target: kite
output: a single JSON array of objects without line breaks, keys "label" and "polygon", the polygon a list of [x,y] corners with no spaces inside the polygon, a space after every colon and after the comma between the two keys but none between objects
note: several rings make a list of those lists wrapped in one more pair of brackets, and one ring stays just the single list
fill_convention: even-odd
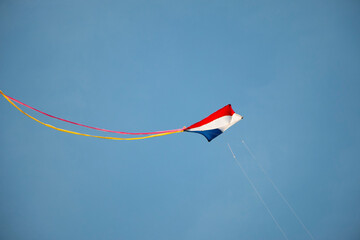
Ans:
[{"label": "kite", "polygon": [[221,134],[225,131],[243,118],[241,115],[235,113],[232,108],[230,104],[229,104],[224,107],[213,113],[204,119],[184,129],[185,132],[190,132],[202,134],[209,142]]},{"label": "kite", "polygon": [[[39,110],[5,94],[0,90],[0,94],[11,104],[18,110],[22,113],[28,117],[41,124],[45,126],[59,131],[77,135],[104,139],[119,140],[135,140],[144,139],[163,136],[172,134],[176,133],[187,132],[197,133],[203,135],[209,142],[218,136],[243,118],[242,116],[234,112],[230,104],[227,105],[213,113],[204,119],[190,126],[177,129],[160,131],[148,132],[140,132],[136,133],[132,132],[126,132],[110,130],[93,127],[78,123],[54,116]],[[16,105],[15,102],[26,107],[44,115],[52,118],[72,124],[100,131],[120,134],[129,135],[146,135],[144,136],[129,138],[111,137],[86,134],[63,129],[51,125],[43,122],[37,119],[25,112]]]}]

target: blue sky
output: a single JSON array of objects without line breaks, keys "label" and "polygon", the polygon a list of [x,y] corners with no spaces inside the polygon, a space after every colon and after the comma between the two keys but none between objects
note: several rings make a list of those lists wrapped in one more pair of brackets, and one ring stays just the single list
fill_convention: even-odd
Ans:
[{"label": "blue sky", "polygon": [[[256,186],[289,239],[310,239],[242,145],[241,140],[245,140],[258,160],[291,204],[316,239],[359,239],[360,235],[360,177],[359,173],[360,121],[360,5],[358,1],[101,1],[5,1],[0,1],[0,88],[4,93],[51,114],[77,122],[108,129],[134,132],[164,130],[189,126],[229,103],[245,118],[210,144],[201,135],[185,133],[139,141],[114,141],[89,138],[62,133],[45,127],[25,117],[3,99],[0,104],[0,239],[187,239],[284,239],[232,157],[227,145],[229,143],[240,162]],[[91,134],[99,133],[46,118],[26,109],[31,114],[48,123],[63,128]]]}]

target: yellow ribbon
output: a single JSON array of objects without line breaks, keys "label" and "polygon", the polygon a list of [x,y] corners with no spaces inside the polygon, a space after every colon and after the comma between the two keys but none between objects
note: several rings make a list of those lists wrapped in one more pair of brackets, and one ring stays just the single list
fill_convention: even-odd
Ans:
[{"label": "yellow ribbon", "polygon": [[6,100],[12,104],[16,109],[30,118],[41,124],[46,126],[47,127],[54,129],[58,131],[64,132],[72,134],[84,136],[97,138],[115,140],[137,140],[149,138],[158,137],[172,134],[177,133],[183,132],[183,130],[179,131],[166,133],[156,134],[148,136],[132,138],[125,138],[109,137],[92,135],[80,133],[63,129],[55,127],[49,124],[44,123],[37,119],[26,113],[22,110],[13,102],[0,90],[0,94],[2,94]]}]

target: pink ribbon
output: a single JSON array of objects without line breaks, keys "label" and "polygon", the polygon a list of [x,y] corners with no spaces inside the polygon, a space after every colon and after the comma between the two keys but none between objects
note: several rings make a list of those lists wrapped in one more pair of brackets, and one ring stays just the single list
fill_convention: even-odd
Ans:
[{"label": "pink ribbon", "polygon": [[63,121],[69,123],[84,127],[96,130],[107,132],[122,134],[133,135],[146,135],[157,134],[175,132],[184,130],[182,129],[167,130],[163,131],[147,132],[139,133],[126,132],[116,131],[98,128],[97,127],[93,127],[78,123],[74,122],[64,119],[48,114],[30,106],[26,104],[7,95],[6,94],[7,97],[16,102],[24,106],[36,111],[49,117]]}]

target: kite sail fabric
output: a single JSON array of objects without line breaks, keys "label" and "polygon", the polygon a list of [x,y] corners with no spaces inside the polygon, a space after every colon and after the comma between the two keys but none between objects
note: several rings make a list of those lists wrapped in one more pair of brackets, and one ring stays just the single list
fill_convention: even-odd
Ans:
[{"label": "kite sail fabric", "polygon": [[[150,132],[142,132],[140,133],[116,131],[98,128],[89,126],[71,121],[48,114],[39,110],[11,97],[6,95],[0,90],[0,94],[19,111],[28,117],[41,124],[55,130],[72,134],[90,137],[106,139],[117,140],[137,140],[150,138],[163,136],[186,131],[187,132],[194,132],[199,133],[203,135],[207,138],[209,142],[237,122],[243,118],[234,112],[231,107],[231,105],[228,105],[223,108],[212,114],[208,117],[201,121],[187,128],[186,127],[177,129],[160,131]],[[147,135],[139,137],[129,138],[110,137],[93,135],[80,133],[59,128],[43,122],[26,113],[15,104],[14,102],[18,103],[26,107],[44,115],[55,119],[76,125],[100,131],[120,134],[133,135]]]},{"label": "kite sail fabric", "polygon": [[213,113],[204,119],[184,129],[185,132],[190,132],[202,134],[209,142],[221,134],[225,131],[243,118],[241,115],[235,113],[232,108],[230,103],[224,107]]}]

